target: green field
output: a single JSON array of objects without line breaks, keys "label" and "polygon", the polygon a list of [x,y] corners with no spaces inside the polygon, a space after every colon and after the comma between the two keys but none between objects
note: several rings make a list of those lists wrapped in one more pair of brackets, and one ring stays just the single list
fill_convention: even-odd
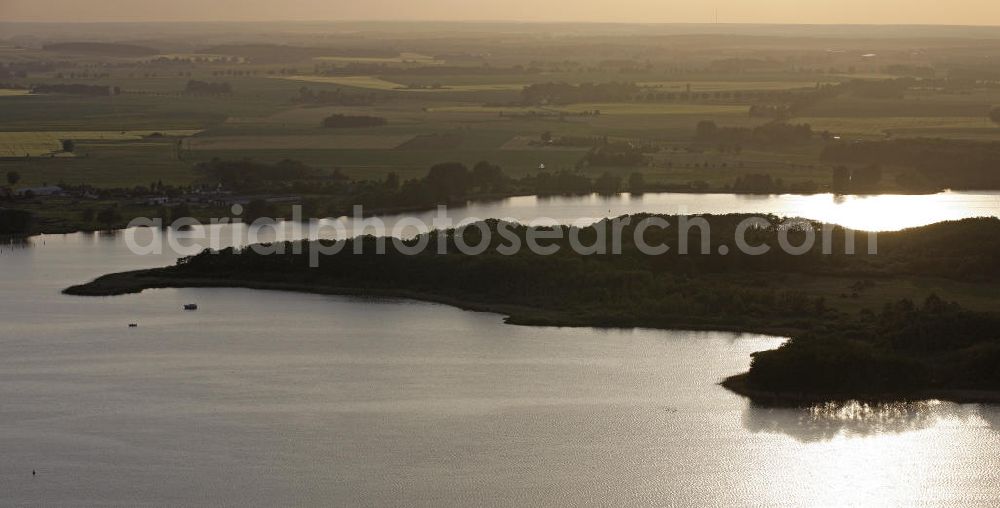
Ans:
[{"label": "green field", "polygon": [[194,137],[185,141],[184,146],[186,150],[305,150],[330,149],[392,149],[412,139],[413,135],[380,135],[347,134],[343,135],[258,135]]},{"label": "green field", "polygon": [[760,91],[783,90],[806,88],[812,88],[819,84],[827,84],[835,81],[827,79],[817,81],[741,81],[737,80],[719,81],[695,81],[691,82],[669,81],[639,82],[638,85],[643,87],[660,89],[670,92],[677,92],[686,91],[689,85],[691,92],[743,91]]},{"label": "green field", "polygon": [[434,57],[417,53],[405,52],[396,57],[362,57],[340,56],[325,56],[313,58],[314,60],[324,62],[347,63],[395,63],[399,64],[408,63],[417,63],[425,65],[442,65],[444,61],[435,59]]},{"label": "green field", "polygon": [[432,112],[509,114],[514,115],[573,113],[583,113],[599,111],[601,115],[722,115],[746,115],[749,107],[741,105],[691,104],[657,103],[653,104],[643,103],[583,103],[563,106],[535,106],[529,107],[465,105],[439,106],[427,109]]},{"label": "green field", "polygon": [[[0,171],[18,170],[23,176],[22,185],[63,182],[110,186],[146,185],[151,179],[183,184],[197,180],[192,165],[213,157],[267,161],[295,159],[328,171],[336,168],[354,178],[381,178],[392,170],[406,178],[422,176],[434,163],[455,160],[471,164],[485,159],[499,163],[513,177],[535,173],[543,163],[548,171],[573,170],[595,177],[606,171],[623,177],[640,170],[652,184],[681,185],[702,181],[718,191],[749,174],[763,173],[791,184],[813,181],[821,190],[829,187],[832,168],[818,158],[824,145],[818,136],[808,145],[746,146],[735,154],[714,146],[692,146],[697,125],[707,119],[721,127],[752,128],[774,121],[771,116],[749,116],[750,107],[786,100],[781,93],[765,97],[713,96],[712,100],[644,102],[591,101],[571,104],[520,107],[520,89],[534,83],[584,83],[631,82],[648,91],[680,92],[791,91],[802,95],[818,85],[857,79],[890,79],[879,67],[830,53],[809,65],[773,52],[775,42],[751,41],[740,47],[749,57],[728,59],[729,50],[699,43],[689,48],[630,46],[629,37],[592,43],[604,49],[584,58],[554,56],[578,43],[571,37],[539,50],[537,39],[465,48],[470,39],[397,40],[371,33],[372,40],[354,39],[347,47],[288,61],[258,59],[233,49],[195,53],[188,44],[164,49],[160,59],[81,56],[78,64],[48,68],[25,78],[11,78],[9,87],[75,83],[118,87],[123,92],[117,96],[27,95],[24,89],[0,88],[0,157]],[[850,138],[927,137],[1000,141],[1000,129],[986,118],[989,108],[1000,103],[1000,88],[978,84],[955,92],[916,86],[895,98],[868,98],[845,92],[807,105],[790,121]],[[582,163],[590,146],[548,146],[537,141],[544,135],[632,141],[652,147],[639,167],[592,167]],[[374,98],[373,105],[304,104],[299,97],[303,86],[314,92],[364,93]],[[322,120],[336,114],[384,117],[387,125],[358,129],[324,129]],[[0,46],[0,61],[46,62],[60,58],[39,49],[18,49]],[[188,80],[230,83],[233,94],[212,96],[184,95]],[[324,68],[348,69],[350,65],[368,66],[358,75],[320,76]],[[883,185],[891,190],[903,168],[886,168]],[[179,149],[174,138],[151,139],[144,136],[154,132],[185,138]],[[74,154],[60,153],[63,138],[76,142]],[[342,57],[355,45],[373,50]],[[681,64],[676,54],[691,56]]]},{"label": "green field", "polygon": [[979,117],[803,117],[794,119],[794,123],[808,123],[814,130],[827,131],[836,134],[875,137],[890,135],[901,137],[941,137],[962,138],[968,136],[975,138],[991,137],[1000,139],[1000,128],[986,117]]},{"label": "green field", "polygon": [[170,137],[181,137],[195,135],[199,130],[165,130],[161,131],[49,131],[27,132],[0,132],[0,157],[46,156],[56,154],[62,150],[61,141],[66,140],[71,140],[75,142],[92,141],[129,141],[140,140],[155,133]]},{"label": "green field", "polygon": [[[456,161],[471,166],[482,160],[488,160],[501,165],[507,175],[518,177],[537,172],[540,164],[544,164],[550,171],[571,170],[582,157],[581,152],[539,150],[531,151],[476,150],[472,149],[424,150],[384,150],[345,149],[341,150],[258,150],[253,152],[253,159],[271,163],[290,158],[324,169],[339,169],[349,177],[361,179],[382,179],[390,172],[394,172],[404,179],[425,177],[429,167],[439,162]],[[194,151],[185,153],[185,159],[209,160],[214,157],[225,159],[237,159],[246,157],[247,151],[220,150],[216,151]]]},{"label": "green field", "polygon": [[161,180],[166,184],[177,185],[187,185],[196,180],[197,176],[190,161],[178,160],[175,143],[168,140],[163,142],[81,143],[77,145],[75,156],[67,158],[59,157],[45,157],[0,161],[0,172],[17,171],[23,177],[19,185],[29,187],[62,183],[91,185],[97,187],[114,188],[142,186]]},{"label": "green field", "polygon": [[311,83],[329,84],[368,89],[387,91],[426,92],[453,92],[457,91],[464,92],[500,91],[521,90],[525,84],[515,83],[473,84],[456,85],[452,84],[444,84],[439,88],[408,88],[406,84],[390,81],[374,76],[291,76],[280,78],[288,80]]},{"label": "green field", "polygon": [[590,111],[600,111],[601,115],[609,114],[614,115],[703,115],[707,116],[720,115],[737,115],[744,116],[748,114],[749,107],[744,105],[691,104],[657,103],[653,104],[641,103],[583,103],[558,107],[557,110],[561,111],[578,113]]}]

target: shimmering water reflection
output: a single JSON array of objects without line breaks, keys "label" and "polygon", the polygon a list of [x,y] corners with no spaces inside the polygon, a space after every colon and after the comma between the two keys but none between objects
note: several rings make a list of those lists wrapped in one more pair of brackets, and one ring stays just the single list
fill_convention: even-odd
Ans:
[{"label": "shimmering water reflection", "polygon": [[[139,257],[128,252],[121,235],[45,235],[0,248],[0,505],[289,506],[485,506],[851,506],[996,506],[1000,500],[1000,408],[935,402],[895,406],[819,406],[810,410],[762,408],[716,385],[722,378],[747,369],[752,352],[778,347],[784,339],[750,334],[518,327],[504,324],[500,316],[423,303],[224,289],[159,290],[117,298],[80,298],[60,295],[61,289],[109,272],[168,265],[173,255]],[[198,302],[199,312],[182,312],[183,303]]]}]

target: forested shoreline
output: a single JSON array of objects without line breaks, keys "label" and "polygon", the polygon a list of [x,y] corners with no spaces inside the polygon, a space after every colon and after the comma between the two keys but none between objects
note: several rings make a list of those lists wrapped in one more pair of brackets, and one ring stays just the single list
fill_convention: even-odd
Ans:
[{"label": "forested shoreline", "polygon": [[[456,231],[430,232],[422,249],[420,237],[403,243],[368,236],[346,242],[339,253],[321,258],[318,268],[310,268],[309,254],[316,245],[287,243],[268,246],[265,253],[252,248],[208,252],[181,260],[173,267],[107,276],[66,290],[71,295],[110,295],[136,292],[153,287],[245,287],[343,294],[410,297],[507,314],[511,323],[532,325],[709,329],[788,334],[793,338],[779,350],[757,354],[744,383],[755,391],[795,392],[808,400],[877,394],[908,397],[936,389],[1000,391],[1000,318],[996,313],[1000,283],[1000,219],[971,219],[878,235],[878,254],[868,254],[868,235],[856,235],[854,254],[847,254],[843,228],[833,227],[828,255],[819,244],[800,256],[777,249],[781,227],[752,229],[745,234],[749,244],[774,246],[767,254],[718,253],[747,215],[705,216],[712,229],[707,254],[700,254],[702,235],[696,227],[687,231],[691,254],[680,255],[679,217],[657,216],[671,227],[646,229],[639,235],[646,244],[671,247],[665,254],[645,255],[635,242],[635,227],[650,216],[634,216],[623,229],[621,253],[577,253],[570,247],[572,234],[582,245],[595,245],[612,232],[614,221],[606,220],[584,229],[554,228],[562,237],[545,243],[560,248],[552,255],[535,254],[524,249],[505,255],[498,248],[527,240],[528,228],[494,221]],[[459,245],[478,245],[485,231],[490,233],[488,247],[482,255],[465,255]],[[909,291],[900,296],[894,286],[919,286],[924,294],[915,303]],[[806,240],[804,231],[785,230],[794,246]],[[384,243],[385,254],[376,254],[378,244]],[[353,254],[356,242],[364,253]],[[499,234],[504,227],[514,236]]]}]

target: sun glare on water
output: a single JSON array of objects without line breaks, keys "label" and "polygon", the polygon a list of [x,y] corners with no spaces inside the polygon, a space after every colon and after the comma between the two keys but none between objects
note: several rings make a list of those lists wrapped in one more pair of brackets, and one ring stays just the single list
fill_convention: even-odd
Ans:
[{"label": "sun glare on water", "polygon": [[992,199],[958,193],[947,192],[933,195],[921,195],[835,196],[827,194],[795,197],[789,214],[841,225],[853,229],[871,231],[893,231],[940,222],[980,216],[994,216],[1000,203],[1000,195],[993,195]]}]

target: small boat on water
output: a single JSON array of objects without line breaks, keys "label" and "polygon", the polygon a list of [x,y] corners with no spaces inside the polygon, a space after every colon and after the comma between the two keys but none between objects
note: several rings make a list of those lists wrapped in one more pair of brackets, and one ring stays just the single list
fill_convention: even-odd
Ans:
[{"label": "small boat on water", "polygon": [[184,310],[189,311],[193,311],[198,310],[198,305],[196,304],[185,304],[184,306]]},{"label": "small boat on water", "polygon": [[137,328],[138,326],[138,324],[136,323],[131,323],[133,324],[129,324],[129,328]]}]

